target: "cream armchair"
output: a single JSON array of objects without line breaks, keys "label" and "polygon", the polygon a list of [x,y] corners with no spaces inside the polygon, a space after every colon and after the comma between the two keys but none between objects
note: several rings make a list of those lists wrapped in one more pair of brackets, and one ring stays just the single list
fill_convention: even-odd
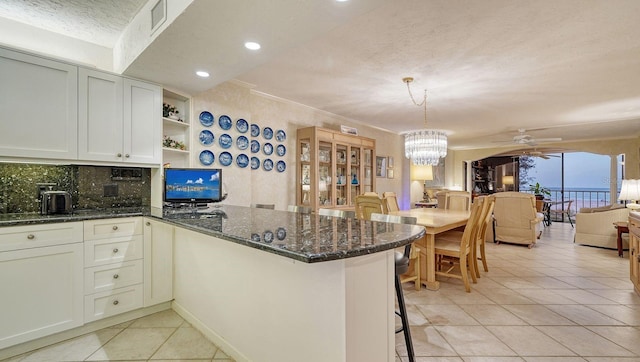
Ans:
[{"label": "cream armchair", "polygon": [[494,218],[495,226],[495,241],[529,245],[530,249],[535,244],[542,231],[543,225],[542,226],[543,215],[536,210],[535,196],[527,193],[513,192],[501,192],[495,194]]},{"label": "cream armchair", "polygon": [[[630,210],[621,205],[610,205],[605,207],[593,208],[582,208],[576,215],[575,237],[574,242],[583,245],[595,246],[608,248],[617,249],[617,231],[613,225],[614,222],[624,221],[628,221],[629,211]],[[628,249],[628,235],[623,233],[623,249]]]}]

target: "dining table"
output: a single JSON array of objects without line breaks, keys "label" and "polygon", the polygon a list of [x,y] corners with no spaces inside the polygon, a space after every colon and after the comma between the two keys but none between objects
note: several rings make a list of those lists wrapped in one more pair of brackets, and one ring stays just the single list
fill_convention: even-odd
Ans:
[{"label": "dining table", "polygon": [[417,209],[404,210],[389,212],[389,214],[407,217],[415,217],[417,225],[424,226],[426,230],[425,237],[415,240],[420,250],[420,264],[421,284],[430,290],[438,290],[440,285],[436,278],[435,251],[435,238],[437,234],[461,227],[466,225],[470,215],[470,211],[453,210],[438,208],[415,208]]}]

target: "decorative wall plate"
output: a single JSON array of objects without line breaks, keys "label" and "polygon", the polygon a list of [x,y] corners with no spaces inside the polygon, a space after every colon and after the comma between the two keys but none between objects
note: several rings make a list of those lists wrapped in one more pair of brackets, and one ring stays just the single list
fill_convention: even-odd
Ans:
[{"label": "decorative wall plate", "polygon": [[219,144],[222,148],[227,149],[231,147],[233,143],[232,138],[230,135],[226,134],[222,134],[219,138]]},{"label": "decorative wall plate", "polygon": [[250,129],[251,127],[251,136],[254,137],[258,137],[260,134],[260,128],[259,126],[255,124],[251,124]]},{"label": "decorative wall plate", "polygon": [[260,150],[260,143],[256,140],[252,140],[251,143],[251,152],[254,153],[258,153]]},{"label": "decorative wall plate", "polygon": [[214,154],[209,150],[205,150],[200,153],[199,157],[200,163],[206,166],[210,165],[214,162],[215,158]]},{"label": "decorative wall plate", "polygon": [[224,166],[228,166],[232,163],[233,159],[233,157],[230,153],[225,151],[219,154],[219,162]]},{"label": "decorative wall plate", "polygon": [[278,227],[276,231],[276,236],[278,240],[284,240],[286,237],[287,233],[285,228],[281,227]]},{"label": "decorative wall plate", "polygon": [[247,149],[249,145],[249,141],[247,137],[241,135],[236,139],[236,143],[237,147],[241,150],[243,150]]},{"label": "decorative wall plate", "polygon": [[270,159],[265,159],[263,162],[263,169],[266,171],[271,171],[273,168],[273,161]]},{"label": "decorative wall plate", "polygon": [[263,151],[265,155],[271,155],[273,152],[273,148],[272,144],[267,142],[263,146]]},{"label": "decorative wall plate", "polygon": [[251,157],[250,161],[251,165],[251,169],[254,170],[258,169],[260,166],[260,162],[259,158],[254,156],[255,157]]},{"label": "decorative wall plate", "polygon": [[236,128],[238,132],[242,133],[246,133],[248,130],[249,126],[247,121],[243,119],[238,119],[236,122]]},{"label": "decorative wall plate", "polygon": [[204,111],[200,113],[199,118],[200,121],[203,126],[208,127],[212,126],[214,122],[214,117],[211,113],[207,111]]},{"label": "decorative wall plate", "polygon": [[286,154],[286,147],[283,145],[277,145],[276,148],[276,153],[277,155],[282,157],[283,156]]},{"label": "decorative wall plate", "polygon": [[249,163],[249,159],[247,155],[245,154],[239,154],[236,159],[236,164],[241,168],[246,168]]},{"label": "decorative wall plate", "polygon": [[263,130],[263,134],[264,138],[268,140],[273,138],[273,130],[269,127],[265,127]]},{"label": "decorative wall plate", "polygon": [[211,145],[214,141],[214,135],[211,131],[207,130],[202,130],[199,135],[199,139],[201,144],[207,146]]},{"label": "decorative wall plate", "polygon": [[224,130],[229,130],[232,126],[232,121],[230,117],[226,115],[221,115],[219,118],[218,123],[221,129],[222,128]]},{"label": "decorative wall plate", "polygon": [[281,160],[277,162],[276,166],[276,170],[279,172],[284,172],[286,169],[286,163],[283,161]]},{"label": "decorative wall plate", "polygon": [[281,130],[277,130],[275,137],[278,142],[282,142],[286,139],[286,135],[285,131]]},{"label": "decorative wall plate", "polygon": [[263,241],[266,243],[271,243],[273,240],[274,239],[274,235],[272,231],[271,231],[268,230],[263,233]]}]

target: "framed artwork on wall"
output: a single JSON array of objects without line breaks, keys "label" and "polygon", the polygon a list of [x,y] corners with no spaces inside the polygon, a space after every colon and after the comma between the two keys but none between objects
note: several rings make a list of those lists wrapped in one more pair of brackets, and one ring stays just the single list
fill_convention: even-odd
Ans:
[{"label": "framed artwork on wall", "polygon": [[394,178],[394,170],[390,168],[387,171],[387,178],[392,179]]},{"label": "framed artwork on wall", "polygon": [[389,156],[388,159],[387,169],[388,168],[393,168],[394,166],[394,161],[393,156]]},{"label": "framed artwork on wall", "polygon": [[376,156],[376,177],[381,177],[386,178],[387,174],[387,157],[381,156]]}]

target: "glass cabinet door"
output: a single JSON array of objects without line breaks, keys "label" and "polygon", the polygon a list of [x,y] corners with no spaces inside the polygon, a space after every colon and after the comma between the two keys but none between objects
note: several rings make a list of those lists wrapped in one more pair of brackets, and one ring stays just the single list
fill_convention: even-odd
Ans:
[{"label": "glass cabinet door", "polygon": [[367,192],[373,192],[373,177],[372,173],[373,167],[373,150],[365,148],[363,151],[363,173],[361,183],[362,193]]},{"label": "glass cabinet door", "polygon": [[298,204],[306,205],[310,205],[311,201],[311,156],[310,139],[301,139],[299,142],[299,167],[298,174],[300,187],[296,192],[297,194]]},{"label": "glass cabinet door", "polygon": [[338,206],[342,206],[347,204],[347,186],[349,184],[348,179],[348,145],[336,144],[336,199],[334,204]]},{"label": "glass cabinet door", "polygon": [[357,147],[350,147],[350,178],[349,182],[350,186],[350,201],[349,205],[354,207],[356,196],[361,194],[361,183],[360,185],[361,177],[360,167],[361,165],[361,149]]},{"label": "glass cabinet door", "polygon": [[319,206],[331,206],[333,198],[331,184],[334,179],[332,164],[332,144],[325,142],[319,142],[318,159],[318,200]]}]

